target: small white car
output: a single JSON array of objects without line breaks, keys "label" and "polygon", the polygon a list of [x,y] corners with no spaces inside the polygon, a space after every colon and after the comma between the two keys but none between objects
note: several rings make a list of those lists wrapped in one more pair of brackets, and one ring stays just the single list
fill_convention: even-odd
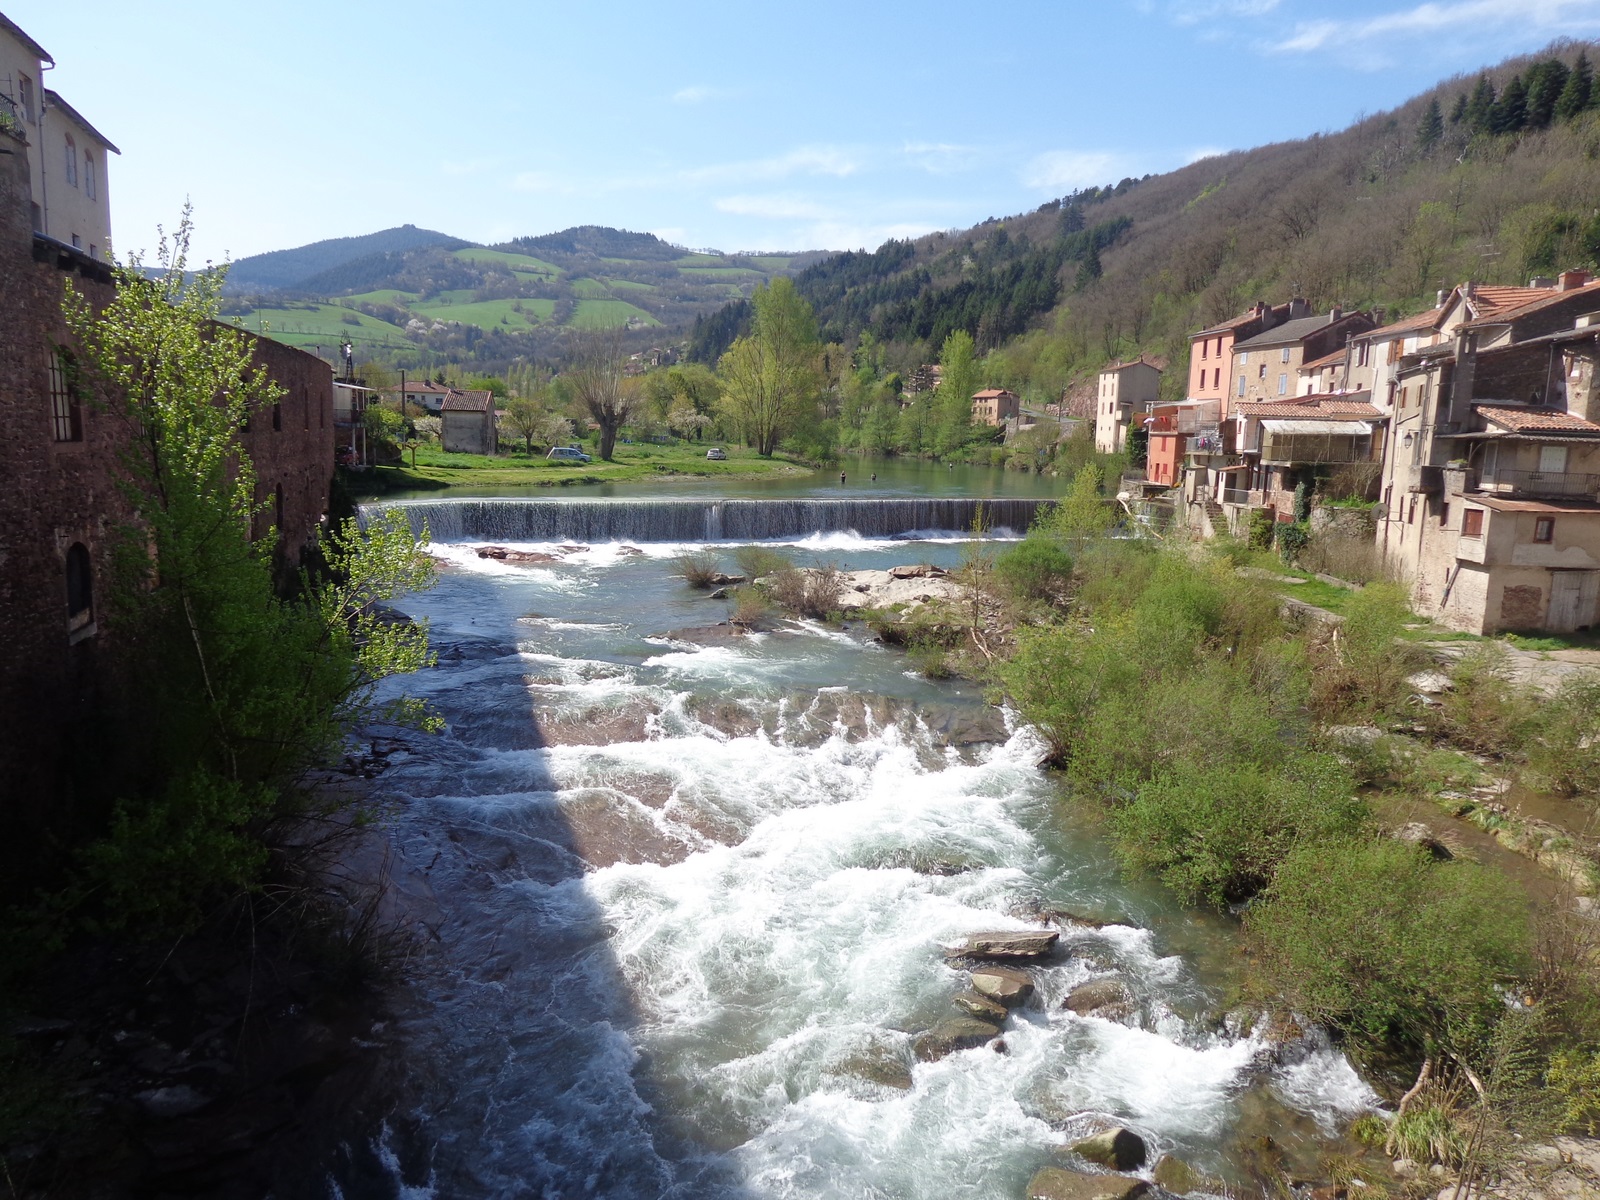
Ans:
[{"label": "small white car", "polygon": [[714,447],[707,450],[705,456],[707,460],[718,461],[724,461],[728,458],[725,449]]},{"label": "small white car", "polygon": [[576,447],[555,446],[551,448],[546,456],[549,460],[588,463],[592,461],[591,456]]}]

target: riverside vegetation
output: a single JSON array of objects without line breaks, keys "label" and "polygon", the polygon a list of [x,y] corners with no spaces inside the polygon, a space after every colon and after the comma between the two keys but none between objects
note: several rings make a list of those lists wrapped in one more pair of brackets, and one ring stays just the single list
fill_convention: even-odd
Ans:
[{"label": "riverside vegetation", "polygon": [[[239,430],[246,418],[273,405],[284,392],[252,361],[249,337],[215,323],[223,272],[185,273],[188,213],[174,238],[161,241],[160,273],[147,279],[137,259],[118,269],[117,297],[101,312],[69,288],[64,309],[78,343],[81,380],[131,432],[120,481],[138,520],[117,532],[116,576],[102,613],[116,640],[106,701],[94,715],[101,752],[92,784],[77,797],[79,818],[65,845],[28,847],[43,892],[7,898],[0,983],[0,1156],[11,1193],[131,1167],[117,1148],[121,1079],[110,1062],[46,1055],[47,1043],[12,1040],[13,1018],[42,1004],[72,1009],[80,1038],[110,1021],[142,1038],[132,1014],[155,988],[208,993],[241,1055],[252,1002],[285,1005],[285,978],[311,981],[288,992],[297,1006],[360,982],[376,964],[372,909],[338,891],[320,870],[333,849],[367,819],[347,795],[310,786],[309,773],[337,761],[356,723],[380,719],[427,725],[429,716],[412,702],[377,703],[373,686],[384,676],[416,670],[430,662],[426,627],[385,619],[383,602],[430,584],[433,567],[403,520],[380,521],[363,534],[352,518],[328,529],[300,572],[284,573]],[[239,1086],[246,1091],[275,1066],[239,1062]]]},{"label": "riverside vegetation", "polygon": [[[1470,653],[1439,700],[1423,704],[1411,679],[1427,663],[1403,635],[1411,619],[1401,588],[1378,582],[1348,594],[1339,625],[1297,621],[1264,572],[1241,572],[1250,548],[1117,537],[1092,465],[1023,540],[997,552],[974,539],[945,600],[869,614],[881,636],[907,645],[926,674],[962,673],[991,682],[1037,729],[1080,800],[1101,810],[1125,869],[1156,877],[1188,903],[1237,913],[1251,966],[1236,1002],[1281,1030],[1303,1019],[1329,1028],[1399,1109],[1391,1121],[1364,1117],[1350,1132],[1393,1156],[1441,1164],[1469,1179],[1491,1174],[1520,1139],[1600,1129],[1600,928],[1571,909],[1574,892],[1593,893],[1600,874],[1585,861],[1551,895],[1531,894],[1506,875],[1384,816],[1393,797],[1437,799],[1454,815],[1475,809],[1453,786],[1489,766],[1600,807],[1600,684],[1573,681],[1551,702],[1510,683],[1492,642]],[[763,549],[747,552],[730,578],[705,553],[682,563],[684,577],[700,586],[755,580],[736,593],[735,624],[757,624],[774,612],[840,617],[838,573],[827,567],[805,570]]]}]

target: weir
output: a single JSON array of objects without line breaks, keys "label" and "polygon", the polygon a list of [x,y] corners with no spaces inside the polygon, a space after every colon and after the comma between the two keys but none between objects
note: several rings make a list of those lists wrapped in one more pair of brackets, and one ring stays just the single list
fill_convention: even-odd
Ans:
[{"label": "weir", "polygon": [[979,519],[986,530],[1024,533],[1041,507],[1055,502],[1033,498],[978,499],[969,497],[596,500],[556,499],[469,499],[385,502],[361,506],[363,523],[382,510],[397,508],[406,513],[417,534],[426,526],[435,540],[532,541],[642,541],[647,542],[750,541],[804,536],[815,533],[852,532],[865,537],[893,537],[919,531],[969,531]]}]

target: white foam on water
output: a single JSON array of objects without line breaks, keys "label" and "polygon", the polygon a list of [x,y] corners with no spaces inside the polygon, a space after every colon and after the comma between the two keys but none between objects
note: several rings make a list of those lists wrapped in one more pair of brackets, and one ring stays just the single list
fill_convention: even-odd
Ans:
[{"label": "white foam on water", "polygon": [[1341,1124],[1362,1113],[1377,1110],[1381,1099],[1358,1074],[1347,1058],[1333,1047],[1325,1031],[1314,1028],[1299,1042],[1282,1050],[1279,1064],[1271,1076],[1272,1089],[1289,1105],[1312,1116],[1326,1133],[1333,1134]]}]

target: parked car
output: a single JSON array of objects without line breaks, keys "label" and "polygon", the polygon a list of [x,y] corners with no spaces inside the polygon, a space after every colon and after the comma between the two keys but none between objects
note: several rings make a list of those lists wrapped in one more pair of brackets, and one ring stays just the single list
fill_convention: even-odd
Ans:
[{"label": "parked car", "polygon": [[725,450],[721,448],[713,447],[706,451],[706,459],[716,461],[724,461],[728,458]]},{"label": "parked car", "polygon": [[576,447],[569,447],[557,446],[551,448],[547,455],[547,460],[588,463],[592,461],[591,456]]}]

